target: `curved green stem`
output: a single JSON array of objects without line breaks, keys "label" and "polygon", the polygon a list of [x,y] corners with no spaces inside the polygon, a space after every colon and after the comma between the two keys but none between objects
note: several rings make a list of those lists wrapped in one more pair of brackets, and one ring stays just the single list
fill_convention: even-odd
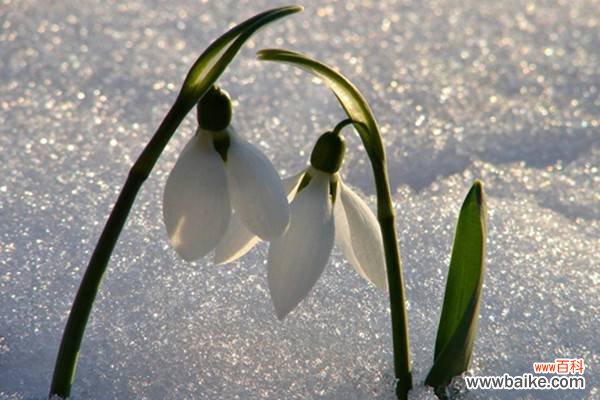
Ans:
[{"label": "curved green stem", "polygon": [[200,55],[188,73],[178,97],[149,143],[131,169],[124,185],[93,253],[75,298],[63,335],[58,353],[49,396],[69,397],[84,333],[95,298],[112,252],[139,190],[151,171],[171,137],[183,119],[196,103],[207,93],[250,36],[263,26],[285,16],[301,11],[303,7],[289,6],[272,9],[259,14],[234,27],[216,40]]},{"label": "curved green stem", "polygon": [[[400,259],[395,227],[395,220],[386,163],[385,153],[381,136],[376,120],[365,98],[355,86],[345,77],[331,67],[299,53],[280,49],[265,49],[258,53],[258,59],[290,63],[307,71],[322,79],[329,87],[333,91],[349,119],[353,120],[371,162],[377,194],[377,214],[383,239],[388,281],[391,312],[395,378],[397,379],[396,392],[398,399],[408,399],[408,392],[412,386],[412,374],[406,305],[406,297],[404,287],[402,265]],[[348,124],[345,120],[338,124],[344,126]]]},{"label": "curved green stem", "polygon": [[131,169],[121,192],[106,224],[91,258],[77,293],[64,331],[55,366],[50,392],[50,396],[57,395],[64,398],[69,397],[72,381],[74,376],[80,348],[85,329],[100,283],[115,245],[139,190],[170,138],[193,105],[182,104],[179,98],[170,110],[152,139]]},{"label": "curved green stem", "polygon": [[333,133],[338,134],[340,134],[341,130],[347,126],[358,123],[350,118],[346,118],[338,123],[334,128],[333,131]]}]

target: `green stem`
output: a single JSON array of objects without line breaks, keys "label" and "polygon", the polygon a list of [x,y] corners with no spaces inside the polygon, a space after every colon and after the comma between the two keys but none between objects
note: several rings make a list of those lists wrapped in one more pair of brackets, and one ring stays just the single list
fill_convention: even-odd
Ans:
[{"label": "green stem", "polygon": [[371,160],[375,180],[377,199],[377,215],[383,239],[389,290],[391,314],[394,361],[394,365],[396,381],[396,394],[399,399],[404,400],[408,399],[408,392],[412,387],[412,372],[408,331],[408,319],[406,309],[406,298],[403,280],[402,265],[400,259],[395,227],[395,219],[385,159]]},{"label": "green stem", "polygon": [[355,121],[350,118],[346,118],[338,123],[334,128],[332,133],[339,134],[343,128],[347,126],[355,123]]},{"label": "green stem", "polygon": [[[377,216],[383,240],[390,301],[392,329],[394,364],[396,383],[396,394],[398,399],[403,400],[408,399],[408,393],[412,386],[412,369],[411,362],[407,311],[405,306],[406,298],[403,280],[403,269],[399,253],[395,224],[395,218],[384,151],[379,155],[375,156],[370,154],[369,158],[371,163],[375,181],[377,200]],[[334,132],[338,132],[346,126],[352,123],[357,125],[361,124],[349,118],[342,121],[336,125]]]},{"label": "green stem", "polygon": [[179,96],[156,132],[131,169],[115,205],[109,217],[91,258],[75,298],[63,335],[56,361],[50,392],[50,396],[59,396],[63,398],[69,397],[82,340],[86,326],[100,283],[115,245],[139,190],[143,183],[149,175],[152,169],[169,140],[181,122],[194,105],[184,96]]}]

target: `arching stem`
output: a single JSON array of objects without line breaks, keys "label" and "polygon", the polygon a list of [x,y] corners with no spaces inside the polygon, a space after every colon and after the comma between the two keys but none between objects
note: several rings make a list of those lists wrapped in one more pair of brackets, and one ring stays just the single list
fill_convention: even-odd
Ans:
[{"label": "arching stem", "polygon": [[339,135],[343,129],[345,127],[356,123],[358,123],[350,118],[347,118],[341,121],[334,127],[333,132],[334,133]]},{"label": "arching stem", "polygon": [[149,175],[159,156],[174,132],[193,105],[183,104],[178,99],[168,113],[153,137],[131,169],[95,248],[73,303],[63,335],[56,361],[50,392],[50,396],[59,396],[64,399],[69,396],[85,328],[103,276],[116,243],[139,190],[143,183]]},{"label": "arching stem", "polygon": [[301,11],[303,7],[289,6],[277,8],[260,13],[232,28],[212,43],[198,58],[188,73],[178,97],[156,132],[131,169],[94,251],[87,268],[72,306],[59,348],[49,395],[65,398],[69,396],[84,333],[95,298],[112,252],[139,190],[151,171],[171,137],[186,115],[207,92],[216,91],[214,84],[247,40],[262,26],[291,14]]}]

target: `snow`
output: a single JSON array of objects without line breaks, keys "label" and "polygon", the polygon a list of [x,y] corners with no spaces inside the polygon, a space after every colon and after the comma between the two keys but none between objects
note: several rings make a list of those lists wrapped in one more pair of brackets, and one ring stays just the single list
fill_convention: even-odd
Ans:
[{"label": "snow", "polygon": [[[488,270],[471,375],[517,375],[532,372],[532,363],[563,357],[585,359],[585,391],[472,391],[459,396],[465,399],[596,399],[600,390],[599,364],[600,210],[600,20],[597,0],[552,1],[392,0],[385,1],[305,2],[306,10],[259,32],[219,81],[236,102],[234,122],[238,132],[260,147],[284,176],[302,169],[317,136],[344,117],[333,95],[307,75],[289,67],[256,61],[253,54],[263,47],[285,47],[307,53],[338,67],[367,95],[384,133],[406,279],[416,388],[411,398],[431,398],[430,390],[421,386],[431,362],[456,216],[473,179],[483,179],[489,200]],[[58,2],[1,0],[0,15],[0,310],[0,399],[45,399],[62,330],[83,270],[128,170],[173,101],[186,71],[203,48],[232,24],[282,2],[256,1],[104,1]],[[209,399],[393,399],[393,377],[388,297],[359,277],[337,251],[311,295],[281,323],[276,319],[268,293],[265,264],[267,245],[263,243],[239,262],[215,267],[208,258],[192,264],[181,261],[168,245],[160,211],[165,178],[195,125],[191,114],[172,140],[140,194],[111,261],[86,332],[73,391],[74,399],[188,398]],[[371,173],[357,136],[347,129],[348,153],[341,172],[345,180],[374,202]]]}]

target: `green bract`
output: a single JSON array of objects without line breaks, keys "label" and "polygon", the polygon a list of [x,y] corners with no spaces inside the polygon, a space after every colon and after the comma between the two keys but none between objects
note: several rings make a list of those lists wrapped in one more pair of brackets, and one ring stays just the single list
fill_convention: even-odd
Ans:
[{"label": "green bract", "polygon": [[188,73],[185,79],[180,95],[184,97],[194,105],[204,94],[218,78],[235,56],[245,42],[259,29],[271,22],[290,14],[302,11],[304,7],[298,6],[287,6],[266,11],[255,16],[247,20],[231,29],[214,42],[201,54]]},{"label": "green bract", "polygon": [[323,80],[334,93],[347,114],[354,122],[364,144],[366,150],[369,156],[373,160],[384,160],[384,152],[377,124],[372,111],[363,95],[346,77],[339,73],[329,66],[296,52],[280,49],[264,49],[258,52],[257,56],[260,60],[277,61],[290,63],[311,73]]},{"label": "green bract", "polygon": [[460,212],[455,235],[443,307],[441,315],[435,347],[434,364],[425,380],[426,384],[438,388],[445,386],[450,382],[453,377],[459,375],[468,369],[471,359],[473,346],[477,331],[480,300],[484,275],[487,228],[486,223],[486,208],[482,184],[480,181],[476,181],[467,195]]}]

